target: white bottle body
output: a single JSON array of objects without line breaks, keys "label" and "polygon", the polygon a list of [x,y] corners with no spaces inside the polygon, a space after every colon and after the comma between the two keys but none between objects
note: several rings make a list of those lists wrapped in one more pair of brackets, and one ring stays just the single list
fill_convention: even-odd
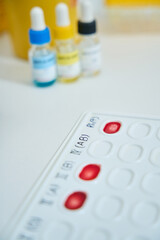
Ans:
[{"label": "white bottle body", "polygon": [[32,79],[35,84],[41,86],[45,86],[53,84],[56,80],[57,76],[56,57],[56,55],[54,51],[50,49],[49,45],[48,44],[44,44],[42,45],[32,45],[31,49],[29,51],[29,59],[32,71]]},{"label": "white bottle body", "polygon": [[79,35],[79,48],[81,65],[82,73],[83,76],[91,76],[95,75],[99,73],[101,69],[101,45],[99,40],[96,34],[90,34],[88,35]]},{"label": "white bottle body", "polygon": [[69,83],[70,82],[75,81],[80,77],[81,71],[80,63],[79,58],[79,52],[74,42],[74,39],[69,39],[65,40],[57,40],[56,43],[57,60],[58,78],[61,82]]}]

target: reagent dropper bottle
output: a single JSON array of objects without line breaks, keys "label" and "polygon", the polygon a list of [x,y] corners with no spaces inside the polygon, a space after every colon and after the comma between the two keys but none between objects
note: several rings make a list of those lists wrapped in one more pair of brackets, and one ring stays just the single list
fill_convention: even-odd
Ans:
[{"label": "reagent dropper bottle", "polygon": [[95,75],[99,73],[101,68],[101,49],[100,42],[97,35],[96,31],[96,21],[94,17],[93,11],[93,7],[90,1],[88,0],[83,0],[80,4],[80,18],[78,22],[79,44],[80,57],[81,63],[82,75],[85,76],[91,76]]},{"label": "reagent dropper bottle", "polygon": [[54,34],[56,42],[57,61],[58,75],[58,80],[64,83],[69,83],[78,80],[79,77],[81,72],[79,58],[79,53],[76,45],[75,45],[73,32],[69,17],[69,13],[67,5],[63,3],[61,3],[56,6],[56,26],[54,30]]},{"label": "reagent dropper bottle", "polygon": [[32,46],[30,50],[29,51],[29,60],[31,65],[32,71],[32,78],[35,85],[40,87],[44,87],[52,85],[56,80],[57,76],[56,57],[55,53],[52,49],[51,51],[49,44],[51,39],[50,36],[50,32],[48,27],[46,27],[44,17],[43,10],[39,7],[35,7],[30,10],[31,21],[31,28],[29,31],[29,36],[30,42]]}]

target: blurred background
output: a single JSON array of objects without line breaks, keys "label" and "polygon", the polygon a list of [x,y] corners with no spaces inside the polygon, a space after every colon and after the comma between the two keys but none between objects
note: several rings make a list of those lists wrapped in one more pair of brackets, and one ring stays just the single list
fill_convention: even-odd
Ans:
[{"label": "blurred background", "polygon": [[[155,33],[160,32],[160,0],[91,0],[94,4],[95,10],[98,20],[99,31],[108,34],[124,34]],[[51,30],[53,40],[54,38],[53,33],[53,29],[55,21],[54,9],[57,3],[61,2],[65,2],[69,6],[72,22],[74,29],[76,35],[76,24],[78,8],[78,0],[29,0],[25,1],[17,0],[0,0],[0,36],[4,42],[9,41],[8,48],[8,52],[12,52],[14,54],[18,57],[27,59],[27,54],[29,47],[28,34],[28,30],[30,27],[30,19],[29,12],[32,7],[37,5],[43,8],[44,10],[46,22],[49,26]],[[0,54],[3,54],[4,49],[0,48]],[[52,45],[54,45],[54,41],[52,40]],[[10,39],[7,38],[9,33]],[[4,53],[7,53],[6,49]]]}]

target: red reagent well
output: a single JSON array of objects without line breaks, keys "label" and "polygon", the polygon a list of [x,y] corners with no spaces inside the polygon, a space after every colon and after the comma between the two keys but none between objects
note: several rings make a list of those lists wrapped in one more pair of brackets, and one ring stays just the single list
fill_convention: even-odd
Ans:
[{"label": "red reagent well", "polygon": [[70,194],[66,200],[64,204],[64,206],[68,209],[72,210],[76,210],[82,207],[87,197],[86,193],[82,192],[75,192],[71,194]]},{"label": "red reagent well", "polygon": [[121,123],[117,122],[110,122],[106,124],[103,130],[105,133],[109,134],[113,134],[117,133],[120,129],[121,127]]},{"label": "red reagent well", "polygon": [[88,164],[90,165],[85,166],[80,173],[79,176],[81,179],[87,181],[92,180],[96,178],[97,178],[98,175],[100,171],[100,166],[95,164]]}]

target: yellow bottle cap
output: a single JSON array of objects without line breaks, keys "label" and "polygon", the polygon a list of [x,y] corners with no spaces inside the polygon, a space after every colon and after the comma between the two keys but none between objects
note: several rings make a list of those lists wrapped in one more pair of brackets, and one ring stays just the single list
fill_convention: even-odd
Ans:
[{"label": "yellow bottle cap", "polygon": [[54,28],[54,32],[55,38],[60,40],[64,40],[68,39],[73,38],[73,31],[72,26],[70,22],[69,13],[67,5],[63,3],[61,3],[56,6],[56,27]]},{"label": "yellow bottle cap", "polygon": [[73,38],[74,34],[73,33],[73,29],[71,25],[66,27],[62,27],[56,26],[54,29],[54,35],[55,39],[62,40],[70,39]]}]

